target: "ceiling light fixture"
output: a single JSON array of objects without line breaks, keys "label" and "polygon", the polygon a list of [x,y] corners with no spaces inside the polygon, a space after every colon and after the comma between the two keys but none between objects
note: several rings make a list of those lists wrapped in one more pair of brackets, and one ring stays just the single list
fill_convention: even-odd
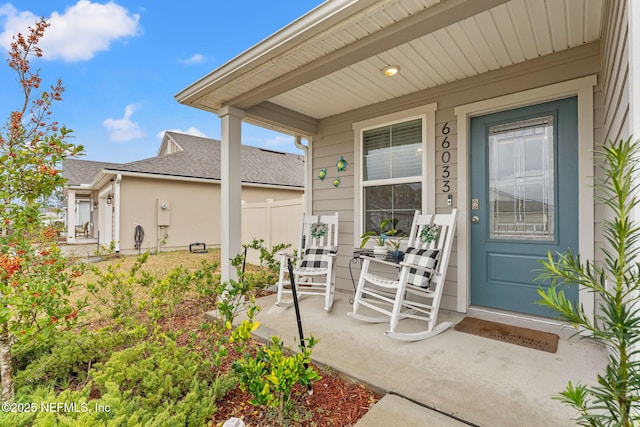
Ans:
[{"label": "ceiling light fixture", "polygon": [[384,75],[388,77],[390,77],[396,75],[400,70],[400,66],[396,65],[389,65],[381,70]]}]

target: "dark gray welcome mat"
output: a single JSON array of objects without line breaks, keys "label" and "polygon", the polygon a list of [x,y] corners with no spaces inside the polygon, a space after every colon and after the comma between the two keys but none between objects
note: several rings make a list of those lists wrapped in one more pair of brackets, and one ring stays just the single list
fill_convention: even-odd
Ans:
[{"label": "dark gray welcome mat", "polygon": [[459,331],[518,345],[538,350],[554,353],[557,351],[558,335],[550,333],[498,323],[470,317],[465,317],[453,328]]}]

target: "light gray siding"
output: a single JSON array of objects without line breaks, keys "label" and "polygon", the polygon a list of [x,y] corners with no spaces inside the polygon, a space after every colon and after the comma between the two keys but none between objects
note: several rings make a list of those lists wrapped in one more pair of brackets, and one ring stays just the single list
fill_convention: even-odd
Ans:
[{"label": "light gray siding", "polygon": [[[613,0],[605,3],[604,20],[604,29],[601,42],[602,68],[599,87],[600,91],[595,105],[600,107],[595,114],[596,122],[601,125],[595,135],[596,144],[601,144],[609,140],[615,141],[629,138],[631,134],[629,115],[630,108],[629,67],[629,33],[628,8],[627,0]],[[597,203],[595,211],[596,219],[595,231],[596,251],[596,261],[603,261],[603,254],[599,248],[605,243],[602,237],[602,222],[609,214],[601,203]],[[597,167],[595,173],[597,177],[602,177],[602,172]]]},{"label": "light gray siding", "polygon": [[[427,127],[435,125],[436,135],[436,170],[436,212],[446,212],[451,209],[447,204],[447,193],[453,196],[453,207],[466,208],[467,200],[457,200],[457,148],[455,107],[462,105],[495,97],[599,73],[600,69],[600,43],[591,43],[586,45],[449,84],[408,95],[383,103],[373,105],[321,120],[319,135],[314,136],[311,149],[313,176],[311,184],[314,213],[321,214],[340,211],[340,244],[337,274],[337,285],[339,289],[352,290],[351,278],[348,269],[357,235],[361,230],[354,230],[355,200],[358,195],[357,179],[354,175],[354,163],[361,160],[354,158],[354,138],[353,123],[437,102],[436,123],[427,123]],[[444,308],[456,309],[457,254],[452,253],[442,304]],[[450,160],[449,193],[443,191],[444,180],[442,172],[442,141],[444,137],[442,130],[445,123],[450,130],[448,134]],[[335,164],[341,155],[350,162],[346,172],[337,172]],[[321,182],[317,177],[319,170],[327,168],[327,178]],[[339,176],[342,184],[337,189],[332,186],[333,178]],[[359,265],[352,265],[353,275],[356,281],[359,275]],[[453,251],[458,251],[455,245]]]}]

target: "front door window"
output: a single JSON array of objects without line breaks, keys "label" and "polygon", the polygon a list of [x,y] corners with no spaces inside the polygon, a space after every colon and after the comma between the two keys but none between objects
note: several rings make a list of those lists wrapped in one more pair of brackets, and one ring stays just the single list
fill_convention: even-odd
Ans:
[{"label": "front door window", "polygon": [[489,127],[489,239],[514,240],[554,240],[554,165],[553,116],[545,116],[537,118],[493,126]]}]

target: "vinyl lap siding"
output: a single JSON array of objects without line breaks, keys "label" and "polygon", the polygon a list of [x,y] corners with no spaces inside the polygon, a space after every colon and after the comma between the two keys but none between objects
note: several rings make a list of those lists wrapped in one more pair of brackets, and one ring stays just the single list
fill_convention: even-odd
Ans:
[{"label": "vinyl lap siding", "polygon": [[[626,0],[613,0],[605,3],[604,20],[604,29],[601,42],[602,66],[601,81],[599,86],[600,90],[596,105],[600,107],[596,115],[597,121],[602,126],[597,130],[595,140],[597,145],[609,140],[615,141],[628,138],[631,133],[629,118],[629,50],[628,39],[629,33],[628,24],[628,5]],[[596,243],[596,261],[603,261],[603,256],[600,248],[604,243],[602,236],[602,222],[608,215],[602,203],[596,203],[596,227],[595,231]],[[596,177],[603,177],[599,167],[596,171]]]},{"label": "vinyl lap siding", "polygon": [[[354,158],[354,138],[353,123],[386,115],[437,102],[436,123],[426,125],[435,127],[435,169],[435,194],[436,212],[447,212],[453,207],[464,208],[467,201],[458,200],[456,192],[457,184],[457,148],[455,107],[469,103],[598,73],[600,69],[599,44],[593,43],[581,47],[564,51],[453,83],[430,89],[321,120],[319,135],[314,136],[311,152],[313,174],[311,183],[314,215],[340,211],[340,244],[337,273],[337,288],[347,291],[353,291],[349,269],[352,253],[360,230],[354,230],[355,200],[358,195],[358,181],[354,175],[354,163],[361,160]],[[456,309],[457,248],[454,243],[442,301],[443,308]],[[445,122],[450,130],[448,137],[449,177],[443,177],[443,129]],[[345,172],[337,172],[335,164],[341,155],[350,163]],[[317,177],[321,168],[327,168],[327,178],[322,182]],[[354,280],[359,278],[359,264],[352,264]],[[331,185],[335,176],[340,176],[341,184],[337,189]],[[452,196],[452,206],[447,206],[447,194]],[[444,191],[445,180],[449,181],[449,192]]]}]

